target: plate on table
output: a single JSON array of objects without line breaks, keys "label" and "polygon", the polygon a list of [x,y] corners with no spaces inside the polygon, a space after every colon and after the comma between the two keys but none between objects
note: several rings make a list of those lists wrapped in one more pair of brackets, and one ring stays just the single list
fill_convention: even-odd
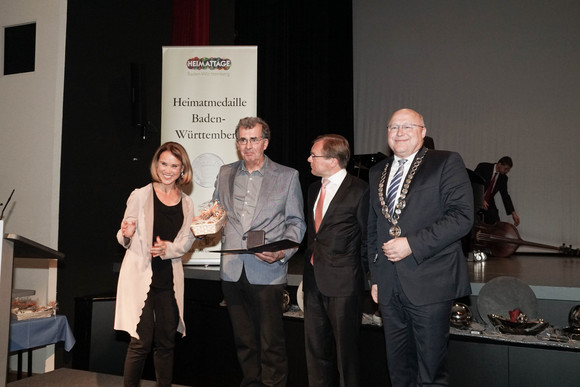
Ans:
[{"label": "plate on table", "polygon": [[304,312],[304,298],[303,285],[303,281],[301,281],[298,287],[297,292],[297,303],[300,309],[300,310]]},{"label": "plate on table", "polygon": [[508,334],[527,335],[533,335],[537,334],[545,329],[550,324],[542,319],[536,320],[529,320],[525,322],[515,322],[498,315],[493,314],[489,314],[488,317],[492,324],[502,333]]},{"label": "plate on table", "polygon": [[518,309],[527,316],[529,320],[538,320],[538,312],[537,299],[533,291],[529,286],[519,279],[511,276],[500,276],[491,280],[482,287],[477,298],[477,305],[479,314],[482,320],[488,325],[493,325],[489,317],[490,313],[499,316],[510,316],[509,312],[513,310]]}]

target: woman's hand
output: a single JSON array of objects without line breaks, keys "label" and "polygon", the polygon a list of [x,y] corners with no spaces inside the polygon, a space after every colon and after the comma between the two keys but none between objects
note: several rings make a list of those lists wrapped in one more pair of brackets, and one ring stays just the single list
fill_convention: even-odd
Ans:
[{"label": "woman's hand", "polygon": [[150,250],[151,255],[154,257],[160,256],[164,256],[166,252],[166,242],[161,240],[159,236],[156,236],[156,241]]},{"label": "woman's hand", "polygon": [[122,221],[121,229],[123,237],[128,238],[132,238],[135,232],[136,228],[136,223],[134,219],[127,219]]}]

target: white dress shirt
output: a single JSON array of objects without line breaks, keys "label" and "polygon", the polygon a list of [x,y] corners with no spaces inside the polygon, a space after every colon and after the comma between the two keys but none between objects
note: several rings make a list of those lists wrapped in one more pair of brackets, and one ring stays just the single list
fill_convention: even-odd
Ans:
[{"label": "white dress shirt", "polygon": [[[342,169],[327,179],[330,181],[326,187],[326,193],[323,205],[323,218],[331,202],[347,174],[346,169]],[[320,191],[319,193],[313,208],[313,217],[320,195]]]}]

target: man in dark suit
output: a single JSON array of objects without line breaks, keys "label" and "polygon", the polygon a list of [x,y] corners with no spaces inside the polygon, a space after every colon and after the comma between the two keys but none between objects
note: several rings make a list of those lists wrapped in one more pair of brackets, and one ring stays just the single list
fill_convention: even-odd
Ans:
[{"label": "man in dark suit", "polygon": [[311,166],[312,174],[323,179],[310,185],[308,192],[308,244],[303,279],[305,340],[309,387],[336,386],[359,386],[359,332],[362,316],[362,295],[364,288],[366,253],[366,234],[369,192],[367,183],[347,173],[345,169],[350,157],[349,142],[341,135],[327,134],[315,139],[308,160]]},{"label": "man in dark suit", "polygon": [[508,156],[503,156],[496,164],[485,162],[478,164],[475,171],[479,176],[485,180],[485,191],[482,211],[484,218],[484,223],[489,224],[494,224],[500,221],[499,212],[494,199],[495,194],[499,191],[501,195],[505,210],[507,215],[511,215],[515,226],[519,226],[520,219],[515,210],[510,196],[508,192],[508,179],[507,175],[513,166],[513,160]]},{"label": "man in dark suit", "polygon": [[449,316],[454,299],[468,295],[471,291],[465,256],[462,251],[461,238],[472,230],[474,216],[472,187],[463,162],[459,154],[453,152],[430,150],[423,146],[426,127],[422,116],[411,109],[403,109],[394,113],[388,124],[388,143],[394,154],[371,168],[369,176],[370,204],[368,227],[368,259],[372,279],[371,296],[379,304],[384,326],[389,374],[392,386],[439,386],[448,384],[446,357],[449,332]]}]

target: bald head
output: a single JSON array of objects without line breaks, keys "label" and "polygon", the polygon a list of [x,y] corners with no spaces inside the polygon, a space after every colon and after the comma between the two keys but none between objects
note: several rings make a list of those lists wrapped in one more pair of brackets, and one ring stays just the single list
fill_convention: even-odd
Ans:
[{"label": "bald head", "polygon": [[406,158],[418,151],[423,145],[423,140],[426,133],[426,129],[423,117],[418,113],[411,109],[402,109],[395,112],[391,117],[388,124],[388,143],[394,154],[399,157]]}]

